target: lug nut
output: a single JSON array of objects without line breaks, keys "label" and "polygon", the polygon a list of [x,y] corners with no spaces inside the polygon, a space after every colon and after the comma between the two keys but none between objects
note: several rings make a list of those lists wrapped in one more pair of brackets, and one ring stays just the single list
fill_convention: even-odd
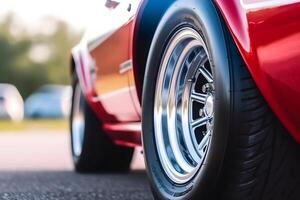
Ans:
[{"label": "lug nut", "polygon": [[207,93],[207,92],[211,92],[215,89],[214,88],[213,84],[209,83],[206,83],[206,84],[202,86],[202,92]]},{"label": "lug nut", "polygon": [[202,86],[202,92],[204,93],[208,92],[208,86],[209,88],[208,84],[208,83]]}]

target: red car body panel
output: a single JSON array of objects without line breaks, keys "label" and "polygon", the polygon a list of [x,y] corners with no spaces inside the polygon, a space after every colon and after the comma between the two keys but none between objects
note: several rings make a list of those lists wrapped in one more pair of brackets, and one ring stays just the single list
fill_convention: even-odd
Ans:
[{"label": "red car body panel", "polygon": [[280,120],[299,143],[300,141],[300,61],[300,1],[290,0],[248,0],[232,1],[216,0],[216,3],[220,9],[236,42],[241,53],[256,83],[269,105]]},{"label": "red car body panel", "polygon": [[[300,50],[300,1],[288,0],[214,0],[216,6],[222,14],[231,33],[255,81],[271,108],[296,140],[300,143],[300,86]],[[128,146],[141,145],[141,107],[136,88],[140,87],[139,82],[135,80],[135,71],[141,66],[133,66],[132,60],[134,60],[133,50],[135,43],[134,29],[139,26],[140,21],[136,19],[140,6],[149,1],[133,0],[129,2],[124,0],[116,8],[123,6],[123,10],[115,10],[111,12],[128,12],[118,24],[108,32],[102,31],[96,37],[84,39],[71,51],[81,86],[89,102],[101,120],[104,129],[116,143]],[[134,9],[125,10],[129,6]]]},{"label": "red car body panel", "polygon": [[[103,8],[108,10],[108,19],[116,22],[105,31],[100,30],[98,34],[91,36],[84,36],[82,40],[72,51],[72,55],[79,81],[85,95],[90,104],[102,123],[104,129],[116,143],[129,146],[141,145],[141,108],[135,87],[135,83],[132,62],[133,37],[136,24],[136,17],[138,9],[140,5],[141,0],[134,0],[131,2],[123,1],[113,9]],[[113,17],[118,18],[119,14],[124,15],[124,19],[113,19]],[[129,3],[131,7],[130,11],[127,10]]]}]

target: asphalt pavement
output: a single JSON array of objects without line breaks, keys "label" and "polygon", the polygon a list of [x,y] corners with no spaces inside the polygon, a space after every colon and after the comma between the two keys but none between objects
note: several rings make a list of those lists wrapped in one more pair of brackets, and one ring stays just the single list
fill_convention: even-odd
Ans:
[{"label": "asphalt pavement", "polygon": [[87,200],[91,199],[116,200],[135,200],[152,199],[152,197],[145,173],[143,159],[139,149],[136,150],[133,163],[131,167],[132,171],[128,174],[80,174],[74,173],[69,148],[69,135],[65,132],[51,132],[32,131],[24,133],[0,133],[0,199],[11,200],[41,200],[46,199]]},{"label": "asphalt pavement", "polygon": [[73,200],[93,200],[97,199],[110,200],[135,200],[152,199],[145,175],[144,171],[134,171],[127,175],[121,174],[105,174],[99,175],[91,174],[87,175],[79,174],[69,171],[49,171],[19,172],[13,171],[15,172],[0,172],[0,199],[11,200],[29,200],[33,199],[44,200],[52,199]]}]

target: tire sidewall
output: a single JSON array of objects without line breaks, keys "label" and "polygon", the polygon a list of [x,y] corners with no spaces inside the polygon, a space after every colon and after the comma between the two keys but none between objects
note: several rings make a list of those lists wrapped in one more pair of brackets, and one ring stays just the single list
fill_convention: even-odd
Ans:
[{"label": "tire sidewall", "polygon": [[[174,2],[168,9],[160,22],[153,39],[148,58],[146,69],[143,93],[143,114],[142,118],[143,138],[143,144],[147,171],[154,194],[158,199],[192,199],[196,196],[206,199],[211,197],[212,188],[216,188],[216,184],[221,170],[225,152],[229,130],[230,108],[231,102],[229,65],[224,35],[219,16],[212,2],[208,1],[202,2],[194,0],[186,1],[181,1]],[[185,184],[179,185],[173,183],[165,174],[160,163],[155,143],[154,126],[154,102],[157,76],[164,50],[172,34],[181,27],[191,27],[201,34],[208,48],[208,52],[215,79],[215,92],[216,90],[215,102],[214,131],[208,151],[207,155],[201,168],[195,176],[190,181]]]},{"label": "tire sidewall", "polygon": [[[86,100],[82,91],[80,83],[78,80],[77,76],[75,75],[73,83],[72,103],[71,108],[70,119],[70,123],[71,143],[71,151],[74,164],[76,170],[82,168],[82,163],[84,163],[88,156],[88,154],[87,150],[91,148],[90,145],[91,147],[90,141],[93,141],[94,138],[91,138],[91,132],[89,135],[88,131],[89,129],[93,129],[94,127],[91,121],[92,119],[94,122],[93,117],[94,115],[88,106],[89,106]],[[82,149],[80,155],[75,155],[74,151],[73,142],[73,127],[74,109],[74,105],[76,89],[78,87],[79,87],[81,92],[80,96],[81,104],[83,110],[84,124],[83,134]]]},{"label": "tire sidewall", "polygon": [[[73,140],[73,127],[74,109],[74,105],[76,89],[77,87],[81,87],[80,86],[78,79],[76,75],[73,75],[73,79],[72,90],[73,90],[72,94],[72,98],[71,111],[69,119],[70,127],[69,126],[71,135],[70,141],[71,143],[71,152],[74,164],[75,164],[75,168],[80,162],[80,159],[83,152],[82,151],[80,155],[75,155],[74,151]],[[85,130],[84,128],[84,142],[85,140]],[[83,147],[84,143],[83,145],[82,143],[82,149]]]}]

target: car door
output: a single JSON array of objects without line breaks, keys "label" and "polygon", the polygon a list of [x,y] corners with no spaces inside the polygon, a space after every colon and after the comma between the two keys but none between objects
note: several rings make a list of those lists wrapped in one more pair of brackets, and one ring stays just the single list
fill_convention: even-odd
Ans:
[{"label": "car door", "polygon": [[[140,119],[139,115],[134,105],[131,91],[132,87],[129,86],[129,77],[132,72],[131,68],[132,68],[131,54],[130,49],[134,19],[140,0],[121,0],[115,1],[109,0],[105,0],[103,6],[103,12],[98,16],[99,24],[94,24],[94,25],[100,34],[95,37],[88,45],[89,51],[94,63],[95,69],[91,72],[94,79],[94,86],[97,98],[97,99],[107,113],[115,118],[119,122],[126,122],[139,121]],[[92,32],[94,35],[97,31]]]}]

